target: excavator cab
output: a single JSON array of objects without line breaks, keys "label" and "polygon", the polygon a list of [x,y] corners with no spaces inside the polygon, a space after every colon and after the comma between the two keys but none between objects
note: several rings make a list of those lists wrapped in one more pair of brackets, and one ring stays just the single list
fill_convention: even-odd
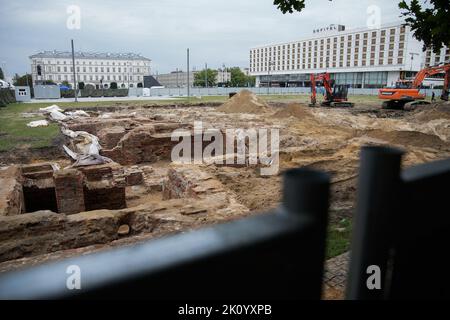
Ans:
[{"label": "excavator cab", "polygon": [[334,85],[333,92],[333,101],[347,101],[348,97],[348,87],[345,85]]}]

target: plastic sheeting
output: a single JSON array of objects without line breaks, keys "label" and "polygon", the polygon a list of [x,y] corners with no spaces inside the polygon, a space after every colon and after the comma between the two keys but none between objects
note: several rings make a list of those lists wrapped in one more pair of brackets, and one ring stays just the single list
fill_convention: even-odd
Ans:
[{"label": "plastic sheeting", "polygon": [[39,120],[35,121],[32,121],[27,124],[28,127],[41,127],[48,126],[49,124],[47,120]]},{"label": "plastic sheeting", "polygon": [[96,136],[84,131],[74,131],[64,128],[61,129],[63,134],[75,140],[74,144],[77,149],[77,154],[83,154],[87,155],[92,154],[98,155],[101,148],[98,138]]}]

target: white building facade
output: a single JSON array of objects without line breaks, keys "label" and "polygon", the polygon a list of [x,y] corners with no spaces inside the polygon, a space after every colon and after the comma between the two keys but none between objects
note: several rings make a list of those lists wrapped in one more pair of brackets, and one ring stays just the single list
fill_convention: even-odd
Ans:
[{"label": "white building facade", "polygon": [[[149,75],[151,71],[151,60],[140,55],[132,53],[117,54],[109,53],[98,53],[76,52],[75,57],[76,82],[84,82],[85,85],[90,84],[97,88],[109,88],[114,81],[118,88],[123,88],[136,87],[144,81],[143,77]],[[70,52],[52,51],[46,51],[30,56],[31,67],[33,83],[39,83],[43,81],[51,81],[60,84],[66,81],[73,86],[74,82],[72,56]]]},{"label": "white building facade", "polygon": [[309,74],[314,73],[328,72],[337,84],[344,84],[357,88],[378,88],[391,85],[401,78],[410,78],[421,69],[427,65],[433,65],[450,60],[450,50],[445,46],[438,55],[428,50],[423,53],[423,44],[414,38],[410,28],[399,23],[393,23],[382,26],[378,29],[363,28],[350,30],[345,30],[344,26],[332,26],[314,31],[314,36],[300,40],[287,43],[260,46],[250,49],[250,74],[256,77],[256,86],[274,86],[278,87],[301,86],[309,86]]}]

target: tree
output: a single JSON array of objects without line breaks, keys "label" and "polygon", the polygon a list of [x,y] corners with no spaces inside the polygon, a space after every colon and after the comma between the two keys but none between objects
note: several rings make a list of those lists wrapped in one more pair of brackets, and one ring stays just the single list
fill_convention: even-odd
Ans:
[{"label": "tree", "polygon": [[32,89],[33,85],[32,78],[31,74],[27,74],[22,76],[20,76],[17,74],[16,73],[13,79],[13,85],[16,86],[30,86]]},{"label": "tree", "polygon": [[278,9],[284,13],[282,14],[286,14],[287,12],[292,13],[295,11],[301,12],[305,7],[305,5],[304,0],[274,0],[274,5],[277,5]]},{"label": "tree", "polygon": [[[424,42],[424,48],[432,48],[436,53],[444,46],[450,46],[450,20],[449,16],[450,8],[450,1],[446,0],[423,0],[424,4],[420,5],[419,0],[411,0],[409,6],[406,0],[401,0],[398,7],[402,10],[402,16],[406,17],[405,24],[411,27],[416,39]],[[295,11],[301,12],[305,7],[305,0],[274,0],[274,5],[277,5],[278,9],[284,13],[292,13]],[[430,3],[425,7],[425,1]]]},{"label": "tree", "polygon": [[117,83],[115,82],[111,82],[110,87],[110,89],[117,89],[118,87]]},{"label": "tree", "polygon": [[205,87],[205,79],[206,81],[205,75],[207,75],[207,77],[208,87],[212,87],[216,85],[217,81],[217,70],[207,69],[205,74],[205,70],[200,71],[195,73],[194,78],[194,86],[201,87]]},{"label": "tree", "polygon": [[424,42],[424,50],[427,48],[432,48],[437,54],[444,45],[449,46],[450,44],[450,1],[446,0],[429,0],[430,4],[428,8],[422,6],[418,0],[412,0],[409,6],[406,1],[402,0],[399,4],[400,9],[405,10],[401,13],[405,18],[406,24],[410,26],[414,34],[417,39]]},{"label": "tree", "polygon": [[238,67],[232,67],[234,68],[229,68],[228,70],[231,74],[231,81],[230,83],[232,87],[245,87],[250,86],[248,87],[254,86],[255,82],[255,77],[249,76],[248,76]]},{"label": "tree", "polygon": [[3,80],[4,80],[4,74],[2,69],[0,66],[0,79]]}]

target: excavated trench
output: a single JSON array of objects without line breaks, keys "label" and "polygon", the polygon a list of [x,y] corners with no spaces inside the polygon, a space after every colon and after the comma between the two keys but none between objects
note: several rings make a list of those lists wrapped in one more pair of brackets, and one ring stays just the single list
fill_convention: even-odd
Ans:
[{"label": "excavated trench", "polygon": [[[345,110],[321,108],[311,109],[301,105],[279,105],[275,108],[252,98],[238,97],[219,108],[214,105],[190,106],[176,106],[118,107],[86,109],[91,117],[67,121],[64,126],[73,131],[84,131],[97,136],[102,147],[101,154],[114,162],[98,165],[73,167],[70,160],[57,157],[54,161],[40,162],[33,158],[33,164],[4,167],[0,172],[0,271],[45,260],[67,256],[122,245],[244,217],[259,211],[265,211],[278,205],[281,193],[282,172],[293,167],[305,166],[329,172],[332,178],[331,222],[351,217],[354,207],[360,148],[365,145],[390,144],[406,150],[405,163],[409,165],[450,157],[450,117],[446,118],[448,106],[438,106],[410,113],[373,110],[365,106]],[[171,152],[178,141],[172,141],[171,134],[176,128],[190,131],[190,145],[194,147],[193,123],[202,119],[204,128],[213,128],[222,134],[228,129],[275,128],[280,130],[280,166],[278,175],[261,176],[261,165],[176,164],[171,161]],[[78,141],[72,141],[67,145],[74,151]],[[209,145],[210,141],[202,144],[202,151]]]}]

